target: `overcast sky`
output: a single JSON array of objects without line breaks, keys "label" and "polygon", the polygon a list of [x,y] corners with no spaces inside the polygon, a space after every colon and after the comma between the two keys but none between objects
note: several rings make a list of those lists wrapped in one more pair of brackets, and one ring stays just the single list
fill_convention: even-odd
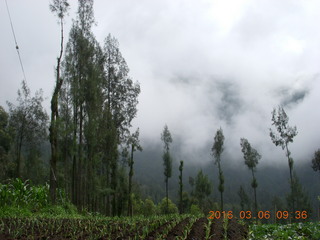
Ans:
[{"label": "overcast sky", "polygon": [[[320,1],[312,0],[182,0],[141,0],[137,1],[127,0],[107,1],[95,0],[94,10],[97,26],[93,29],[100,44],[109,32],[119,40],[120,49],[130,68],[130,76],[141,83],[141,91],[138,115],[133,123],[134,127],[140,127],[142,144],[146,147],[150,144],[157,144],[160,140],[160,134],[166,122],[175,140],[179,141],[178,158],[196,161],[208,161],[215,131],[221,126],[225,136],[225,158],[238,159],[241,155],[239,138],[244,137],[261,153],[263,163],[287,163],[283,152],[272,144],[268,130],[271,126],[271,110],[279,104],[283,104],[290,118],[289,124],[297,126],[298,134],[290,148],[296,161],[310,160],[315,150],[320,148],[319,124],[320,120],[320,81],[319,77],[320,67]],[[57,20],[49,10],[49,1],[37,0],[8,0],[9,7],[26,75],[27,82],[33,93],[41,87],[46,98],[45,107],[49,110],[49,104],[54,82],[54,68],[59,51],[59,28]],[[1,31],[0,46],[0,105],[7,107],[6,100],[14,102],[23,77],[10,26],[5,1],[0,2],[0,27]],[[65,39],[67,40],[71,21],[77,9],[76,1],[72,1],[70,14],[66,21]]]}]

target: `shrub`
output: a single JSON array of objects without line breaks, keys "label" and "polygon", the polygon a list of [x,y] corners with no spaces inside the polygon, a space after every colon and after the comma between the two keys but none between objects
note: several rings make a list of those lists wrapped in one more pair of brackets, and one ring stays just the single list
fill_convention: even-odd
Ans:
[{"label": "shrub", "polygon": [[21,179],[17,178],[12,180],[7,184],[0,184],[0,200],[1,212],[3,216],[13,216],[17,215],[24,216],[28,216],[31,212],[35,213],[38,212],[41,214],[69,214],[73,215],[78,213],[76,208],[67,198],[64,190],[60,189],[57,189],[57,193],[58,197],[57,202],[58,206],[51,206],[49,198],[49,186],[48,184],[36,186],[31,186],[31,181],[27,180],[23,182]]},{"label": "shrub", "polygon": [[166,198],[163,198],[161,202],[158,205],[159,213],[162,214],[175,214],[179,212],[177,207],[169,198],[168,201],[168,211],[167,208],[167,203]]},{"label": "shrub", "polygon": [[192,204],[190,208],[190,214],[195,215],[201,215],[202,213],[202,212],[198,205],[194,204]]},{"label": "shrub", "polygon": [[143,205],[142,212],[144,216],[151,216],[156,214],[156,207],[154,203],[151,199],[146,199]]}]

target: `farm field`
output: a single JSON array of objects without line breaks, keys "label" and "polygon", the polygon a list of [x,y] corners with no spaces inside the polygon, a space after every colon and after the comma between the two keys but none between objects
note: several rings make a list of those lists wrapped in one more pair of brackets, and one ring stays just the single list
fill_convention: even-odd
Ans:
[{"label": "farm field", "polygon": [[131,218],[125,217],[118,218],[104,217],[68,218],[36,218],[28,217],[22,218],[14,217],[0,218],[0,239],[100,239],[144,239],[148,240],[163,239],[178,239],[182,240],[203,239],[208,239],[212,240],[225,239],[237,240],[246,239],[310,239],[320,239],[320,227],[319,223],[305,222],[307,223],[296,223],[284,225],[274,224],[267,224],[249,225],[242,221],[238,221],[235,219],[208,219],[204,217],[188,215],[170,215],[166,216],[140,217]]},{"label": "farm field", "polygon": [[45,218],[4,218],[0,219],[0,239],[151,239],[235,239],[233,240],[247,238],[248,234],[248,226],[237,223],[235,219],[227,221],[217,219],[213,220],[209,220],[204,217],[197,217],[189,215],[173,215],[169,216],[163,216],[144,218],[145,217],[123,218],[88,218],[84,219],[78,218],[73,219]]}]

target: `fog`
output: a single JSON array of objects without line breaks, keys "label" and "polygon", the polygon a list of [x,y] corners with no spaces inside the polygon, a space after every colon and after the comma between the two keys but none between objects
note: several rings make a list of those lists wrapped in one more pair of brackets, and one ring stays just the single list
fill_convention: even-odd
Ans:
[{"label": "fog", "polygon": [[[216,130],[221,126],[225,136],[224,159],[237,160],[241,155],[239,138],[246,137],[262,156],[261,164],[287,164],[284,153],[280,148],[273,145],[269,136],[272,109],[280,104],[284,106],[290,119],[288,124],[297,126],[298,134],[289,148],[295,161],[310,161],[315,150],[319,148],[320,136],[317,131],[320,115],[317,105],[320,101],[319,65],[320,59],[320,32],[318,28],[320,5],[319,1],[286,0],[282,1],[270,0],[255,1],[251,0],[232,1],[215,0],[139,1],[139,3],[128,0],[108,1],[96,0],[94,8],[97,25],[93,29],[100,44],[109,32],[119,40],[120,49],[130,68],[130,76],[141,84],[137,118],[133,122],[133,129],[140,127],[141,142],[144,148],[160,146],[160,133],[166,123],[173,136],[175,157],[187,161],[207,162],[211,160],[210,151]],[[53,15],[49,10],[49,1],[28,1],[17,0],[8,2],[26,74],[28,84],[33,91],[42,88],[46,97],[45,105],[49,113],[49,99],[53,90],[54,76],[54,68],[59,49],[59,28]],[[0,6],[1,48],[0,62],[2,70],[0,74],[0,104],[6,106],[6,100],[14,102],[17,90],[23,78],[11,31],[4,0]],[[76,3],[72,2],[70,15],[66,20],[65,40],[67,40],[72,18],[75,16]]]}]

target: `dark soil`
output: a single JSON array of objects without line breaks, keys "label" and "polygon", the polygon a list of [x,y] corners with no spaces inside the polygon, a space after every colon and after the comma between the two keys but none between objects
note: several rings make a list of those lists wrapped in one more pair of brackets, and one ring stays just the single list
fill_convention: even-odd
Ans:
[{"label": "dark soil", "polygon": [[166,240],[175,240],[177,236],[178,237],[182,237],[184,232],[187,225],[190,221],[190,218],[187,218],[185,219],[176,225],[168,234]]},{"label": "dark soil", "polygon": [[240,240],[247,239],[248,235],[248,227],[249,226],[240,224],[234,219],[230,219],[228,223],[227,234],[228,239],[236,240]]},{"label": "dark soil", "polygon": [[[118,222],[106,221],[93,221],[69,219],[43,219],[33,222],[33,220],[20,218],[22,219],[0,219],[0,240],[4,239],[9,240],[22,239],[48,239],[52,240],[71,239],[85,240],[94,238],[102,240],[110,239],[121,240],[137,239],[143,232],[146,226],[146,222],[139,222],[133,226]],[[226,234],[223,225],[223,219],[216,219],[212,221],[210,228],[210,240],[219,240],[224,239],[225,234],[229,240],[242,240],[248,238],[248,226],[239,224],[236,219],[229,220]],[[150,240],[163,239],[172,240],[178,237],[183,237],[186,232],[186,228],[190,222],[190,218],[186,218],[170,229],[167,228],[174,222],[167,222],[148,234],[145,240]],[[192,226],[186,240],[204,240],[207,232],[205,227],[208,223],[208,219],[204,218],[199,218]],[[103,235],[103,237],[98,237]]]},{"label": "dark soil", "polygon": [[211,225],[209,239],[212,240],[220,240],[224,238],[224,231],[225,233],[223,226],[223,219],[216,219],[214,220],[213,220]]},{"label": "dark soil", "polygon": [[192,228],[190,232],[187,237],[187,240],[192,240],[205,239],[206,234],[206,230],[205,227],[208,222],[208,219],[204,217],[199,219],[192,225]]}]

